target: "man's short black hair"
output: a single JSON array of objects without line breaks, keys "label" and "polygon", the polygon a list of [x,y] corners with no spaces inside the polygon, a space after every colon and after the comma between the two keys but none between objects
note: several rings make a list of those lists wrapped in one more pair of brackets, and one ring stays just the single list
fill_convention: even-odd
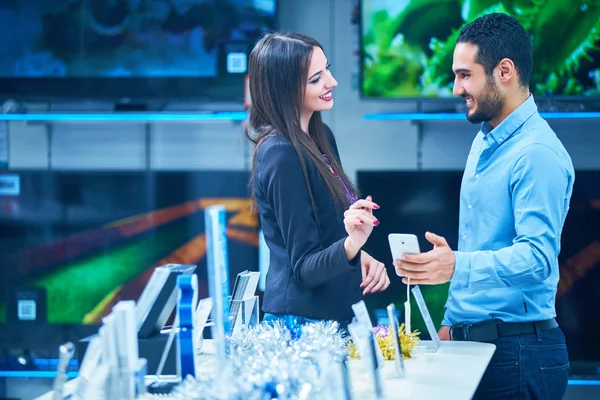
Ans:
[{"label": "man's short black hair", "polygon": [[522,87],[528,88],[531,80],[533,65],[533,52],[530,38],[524,28],[514,17],[501,13],[492,13],[483,16],[466,25],[461,31],[457,39],[457,43],[469,43],[478,46],[476,62],[482,65],[487,75],[491,76],[494,69],[503,58],[508,58],[512,60],[519,74],[519,82]]}]

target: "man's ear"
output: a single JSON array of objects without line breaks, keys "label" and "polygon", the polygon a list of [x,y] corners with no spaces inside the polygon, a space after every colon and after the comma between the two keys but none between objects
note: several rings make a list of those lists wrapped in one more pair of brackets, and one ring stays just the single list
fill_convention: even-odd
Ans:
[{"label": "man's ear", "polygon": [[517,71],[513,61],[508,58],[503,58],[498,64],[497,68],[499,72],[499,78],[501,82],[505,83],[516,77]]}]

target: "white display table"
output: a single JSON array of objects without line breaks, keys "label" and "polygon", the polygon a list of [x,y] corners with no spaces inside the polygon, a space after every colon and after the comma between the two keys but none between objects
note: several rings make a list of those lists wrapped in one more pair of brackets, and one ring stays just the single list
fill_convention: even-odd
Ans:
[{"label": "white display table", "polygon": [[[385,361],[381,371],[385,393],[385,399],[454,400],[471,399],[495,350],[495,346],[491,344],[472,342],[443,342],[437,353],[427,353],[416,350],[412,358],[405,360],[406,378],[402,379],[393,378],[394,361]],[[364,369],[364,363],[360,360],[349,360],[349,369],[352,382],[353,398],[363,400],[374,399],[373,386],[370,376]],[[214,374],[213,354],[215,350],[211,339],[206,339],[203,344],[203,354],[198,361],[197,370],[199,374],[208,375]],[[73,392],[76,380],[72,380],[65,386],[65,395]],[[38,399],[48,400],[52,398],[50,392]],[[157,377],[147,376],[147,384],[155,381]],[[427,341],[422,341],[420,345],[431,344]],[[177,377],[165,377],[167,381]]]},{"label": "white display table", "polygon": [[[393,378],[394,366],[394,361],[385,361],[381,372],[385,393],[385,399],[456,400],[471,399],[496,348],[493,344],[473,342],[447,342],[442,342],[441,346],[436,353],[426,353],[416,350],[412,358],[405,360],[406,378],[402,379]],[[364,363],[360,360],[350,360],[348,365],[352,382],[353,398],[363,400],[374,399],[373,386],[370,376],[364,369]],[[203,353],[197,369],[198,373],[210,375],[215,368],[210,359],[215,350],[211,340],[205,340],[203,346]],[[433,346],[431,341],[421,341],[419,345]]]},{"label": "white display table", "polygon": [[[433,399],[437,400],[448,399],[456,400],[471,399],[495,350],[495,345],[491,344],[474,342],[443,342],[437,353],[415,353],[411,359],[405,360],[406,378],[402,379],[393,379],[394,361],[385,361],[382,371],[383,384],[385,392],[385,399]],[[375,398],[373,393],[370,375],[365,372],[363,363],[359,360],[351,360],[349,367],[355,399],[368,399]],[[421,344],[430,344],[426,340]]]}]

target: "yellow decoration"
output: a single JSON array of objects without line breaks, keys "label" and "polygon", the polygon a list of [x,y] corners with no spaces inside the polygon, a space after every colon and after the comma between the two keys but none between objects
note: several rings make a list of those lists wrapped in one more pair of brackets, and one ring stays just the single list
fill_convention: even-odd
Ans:
[{"label": "yellow decoration", "polygon": [[[379,325],[372,330],[382,353],[384,360],[394,360],[395,356],[394,346],[390,327],[388,326]],[[399,326],[398,332],[402,349],[403,357],[405,359],[411,359],[412,351],[419,341],[420,332],[417,330],[406,334],[404,323]],[[349,357],[352,359],[360,359],[356,346],[352,340],[349,341]]]}]

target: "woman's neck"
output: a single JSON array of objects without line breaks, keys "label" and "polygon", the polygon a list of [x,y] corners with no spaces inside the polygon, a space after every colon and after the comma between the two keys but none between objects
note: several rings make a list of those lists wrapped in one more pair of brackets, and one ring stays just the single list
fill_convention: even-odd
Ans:
[{"label": "woman's neck", "polygon": [[301,128],[306,134],[310,136],[308,127],[309,127],[310,120],[312,116],[313,112],[312,111],[310,112],[303,112],[301,116]]}]

